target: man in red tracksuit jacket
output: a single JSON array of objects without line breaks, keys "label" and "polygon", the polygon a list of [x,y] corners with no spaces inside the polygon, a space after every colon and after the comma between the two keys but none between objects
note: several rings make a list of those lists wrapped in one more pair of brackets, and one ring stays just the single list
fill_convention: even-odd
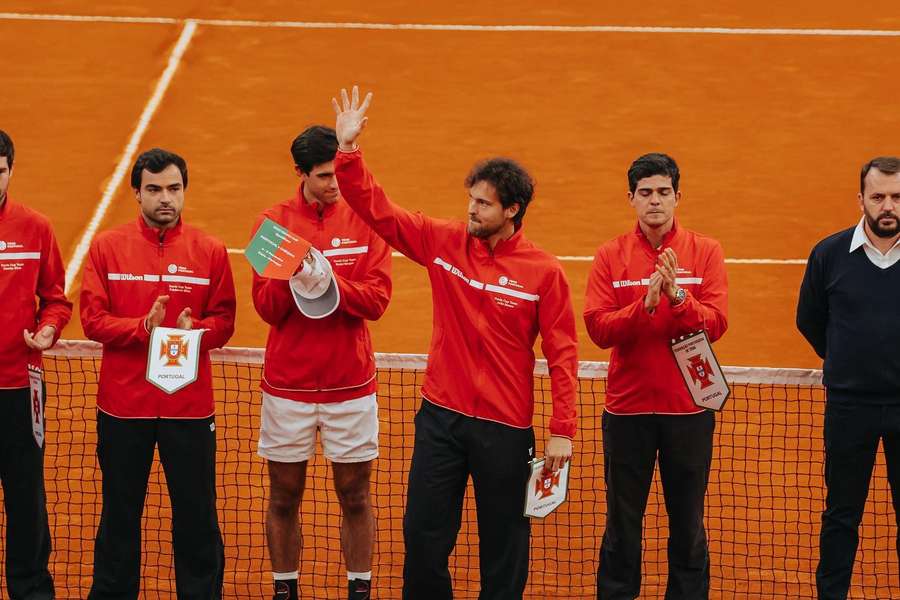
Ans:
[{"label": "man in red tracksuit jacket", "polygon": [[[138,219],[98,235],[90,247],[81,293],[81,318],[86,337],[104,344],[97,400],[98,457],[103,477],[103,506],[95,547],[93,584],[89,596],[90,600],[137,599],[140,586],[140,531],[142,510],[155,447],[159,450],[172,504],[177,598],[203,600],[220,598],[224,568],[224,549],[217,518],[215,476],[216,447],[212,379],[208,350],[223,346],[233,334],[236,305],[234,285],[226,249],[220,241],[184,223],[181,217],[188,180],[186,162],[178,155],[154,148],[140,155],[132,168],[131,183],[141,211]],[[146,381],[150,331],[156,326],[206,330],[201,339],[198,380],[170,395]]]},{"label": "man in red tracksuit jacket", "polygon": [[704,329],[712,342],[723,336],[727,326],[727,283],[722,248],[716,241],[680,227],[673,215],[680,196],[678,167],[674,160],[663,154],[648,154],[637,159],[628,170],[629,198],[638,216],[636,229],[599,246],[588,280],[584,317],[589,335],[601,348],[612,348],[605,408],[602,422],[607,508],[606,529],[601,546],[597,582],[597,599],[606,600],[636,599],[640,593],[642,521],[658,455],[669,524],[667,600],[708,598],[709,558],[703,521],[705,493],[711,464],[714,413],[694,405],[669,346],[672,339]]},{"label": "man in red tracksuit jacket", "polygon": [[335,100],[339,149],[334,163],[339,185],[348,204],[392,246],[429,271],[434,309],[434,328],[416,428],[404,525],[406,549],[403,597],[408,600],[441,600],[453,597],[447,563],[461,523],[462,504],[469,475],[473,478],[479,526],[481,597],[493,599],[521,598],[527,581],[530,525],[523,513],[530,460],[534,457],[533,399],[534,342],[539,332],[550,371],[553,407],[545,453],[549,470],[556,470],[570,458],[576,427],[577,340],[569,287],[560,262],[525,239],[521,221],[534,192],[531,178],[519,165],[507,159],[491,159],[476,165],[466,180],[469,195],[468,224],[440,221],[407,211],[391,202],[366,168],[355,142],[365,124],[371,95],[360,105],[356,87],[351,100],[343,90],[343,107]]},{"label": "man in red tracksuit jacket", "polygon": [[36,377],[33,390],[28,366],[41,368],[41,351],[52,347],[70,318],[72,306],[64,294],[65,275],[59,248],[48,220],[42,215],[10,200],[8,190],[14,162],[14,144],[8,134],[0,129],[0,294],[4,301],[0,330],[0,445],[0,481],[3,487],[6,516],[6,574],[9,597],[13,600],[48,600],[54,597],[53,583],[48,567],[51,543],[43,475],[44,444],[43,386]]},{"label": "man in red tracksuit jacket", "polygon": [[267,537],[275,587],[275,600],[296,600],[300,543],[298,512],[305,485],[307,465],[314,452],[316,432],[320,431],[324,454],[332,463],[335,489],[342,511],[341,539],[348,576],[348,599],[369,599],[375,523],[370,496],[371,464],[378,454],[377,384],[371,338],[365,321],[381,318],[391,297],[390,248],[341,199],[333,167],[337,144],[334,129],[313,125],[295,138],[290,149],[301,182],[296,196],[265,211],[255,225],[254,232],[267,217],[311,243],[329,263],[333,276],[332,299],[319,312],[311,312],[305,299],[291,289],[300,282],[263,278],[253,272],[253,301],[259,315],[271,326],[267,342],[262,383],[263,401],[258,453],[267,459],[270,481],[270,494],[267,515]]}]

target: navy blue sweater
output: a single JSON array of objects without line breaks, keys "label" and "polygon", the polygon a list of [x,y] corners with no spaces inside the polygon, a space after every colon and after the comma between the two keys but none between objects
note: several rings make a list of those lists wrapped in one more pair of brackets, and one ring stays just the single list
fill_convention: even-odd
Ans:
[{"label": "navy blue sweater", "polygon": [[887,269],[880,269],[870,261],[862,246],[850,254],[849,250],[855,227],[833,234],[817,244],[810,255],[800,292],[797,313],[797,327],[824,361],[824,380],[829,401],[876,403],[900,403],[900,261]]}]

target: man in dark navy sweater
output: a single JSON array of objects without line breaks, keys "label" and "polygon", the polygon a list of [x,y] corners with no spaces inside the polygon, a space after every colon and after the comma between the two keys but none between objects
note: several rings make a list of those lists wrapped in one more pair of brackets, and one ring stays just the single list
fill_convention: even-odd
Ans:
[{"label": "man in dark navy sweater", "polygon": [[846,599],[858,543],[858,529],[863,513],[879,440],[883,441],[895,511],[900,519],[900,355],[897,344],[900,339],[900,255],[900,157],[878,157],[865,164],[861,173],[859,201],[863,216],[855,227],[836,233],[817,244],[810,256],[798,298],[797,327],[823,360],[826,400],[824,432],[825,450],[826,509],[823,514],[820,538],[820,561],[815,575],[819,600]]}]

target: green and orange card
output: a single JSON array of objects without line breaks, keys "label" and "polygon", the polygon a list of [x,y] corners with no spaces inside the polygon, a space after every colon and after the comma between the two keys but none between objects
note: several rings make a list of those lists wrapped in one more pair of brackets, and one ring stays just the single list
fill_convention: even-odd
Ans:
[{"label": "green and orange card", "polygon": [[289,280],[298,269],[311,247],[310,243],[267,217],[255,233],[244,253],[256,273],[263,277],[284,280]]}]

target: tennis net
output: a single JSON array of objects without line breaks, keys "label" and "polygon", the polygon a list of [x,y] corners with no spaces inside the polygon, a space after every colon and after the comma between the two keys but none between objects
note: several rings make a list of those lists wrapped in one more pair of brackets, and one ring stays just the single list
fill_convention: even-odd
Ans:
[{"label": "tennis net", "polygon": [[[717,421],[713,467],[708,491],[706,517],[711,558],[711,598],[814,598],[814,572],[817,560],[819,519],[824,500],[822,425],[824,398],[818,370],[727,368],[733,394]],[[65,341],[44,359],[48,394],[45,474],[54,547],[51,566],[59,598],[85,598],[90,585],[94,541],[101,505],[101,477],[95,454],[95,398],[100,359],[100,346],[89,342]],[[256,453],[261,398],[258,391],[263,349],[233,349],[215,351],[213,368],[217,402],[219,516],[226,547],[225,598],[266,598],[272,589],[264,529],[267,486],[265,463]],[[545,520],[533,522],[530,576],[526,598],[595,598],[595,575],[605,513],[600,419],[604,404],[606,363],[580,363],[579,431],[567,503]],[[373,491],[378,527],[373,569],[377,598],[400,598],[403,557],[402,523],[408,466],[413,444],[413,417],[418,405],[426,357],[418,355],[377,355],[382,449],[375,465]],[[319,454],[311,461],[301,515],[303,537],[300,598],[344,598],[346,582],[340,551],[339,511],[327,463]],[[896,532],[883,458],[879,455],[862,529],[851,598],[900,598],[895,549]],[[169,501],[158,459],[151,475],[143,523],[143,598],[175,598]],[[642,598],[662,598],[665,592],[667,527],[662,491],[657,478],[652,487],[645,523]],[[478,536],[470,485],[461,532],[451,563],[456,598],[478,597]],[[549,417],[550,389],[545,363],[536,368],[536,432],[540,451]]]}]

